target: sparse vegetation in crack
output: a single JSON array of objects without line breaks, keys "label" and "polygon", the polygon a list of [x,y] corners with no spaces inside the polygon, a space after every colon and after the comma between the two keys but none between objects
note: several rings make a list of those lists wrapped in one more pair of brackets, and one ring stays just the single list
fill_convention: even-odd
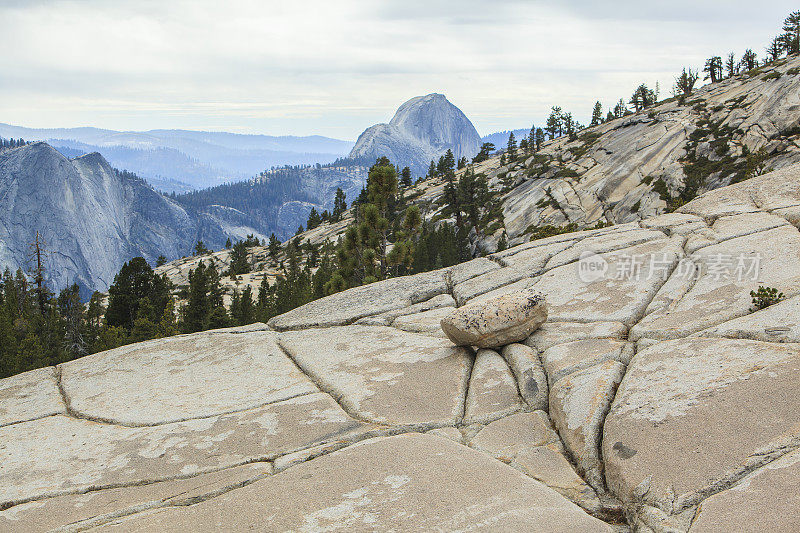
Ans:
[{"label": "sparse vegetation in crack", "polygon": [[752,305],[749,312],[755,312],[776,304],[784,300],[785,296],[783,292],[779,292],[777,288],[761,286],[760,284],[757,291],[750,291],[750,295],[752,299]]}]

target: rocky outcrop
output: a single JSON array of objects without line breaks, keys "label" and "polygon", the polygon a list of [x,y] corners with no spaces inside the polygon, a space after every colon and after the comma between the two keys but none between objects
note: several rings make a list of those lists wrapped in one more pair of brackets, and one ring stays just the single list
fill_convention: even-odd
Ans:
[{"label": "rocky outcrop", "polygon": [[[539,531],[640,531],[693,533],[711,531],[794,530],[797,518],[797,487],[800,483],[800,400],[795,392],[800,364],[800,242],[795,209],[800,205],[800,164],[706,194],[671,215],[533,241],[450,268],[349,289],[275,318],[271,323],[156,340],[108,351],[0,381],[0,529],[18,531],[56,529],[154,530],[483,529]],[[499,351],[456,346],[430,327],[457,306],[476,304],[529,288],[544,295],[549,305],[548,319],[525,340]],[[752,312],[749,292],[761,285],[773,286],[788,296],[784,302]],[[604,268],[586,270],[585,261]]]},{"label": "rocky outcrop", "polygon": [[479,151],[481,139],[471,122],[462,111],[448,101],[444,95],[434,93],[413,98],[402,104],[388,124],[378,124],[366,129],[359,137],[350,154],[351,159],[371,161],[386,155],[393,163],[403,166],[408,166],[417,174],[424,174],[431,160],[437,161],[450,148],[457,160],[463,157],[471,158]]},{"label": "rocky outcrop", "polygon": [[534,157],[501,168],[496,158],[480,167],[499,190],[505,182],[512,184],[511,190],[503,195],[503,223],[511,242],[522,242],[532,226],[574,224],[582,227],[601,222],[623,223],[652,217],[666,209],[666,198],[654,187],[661,182],[667,195],[677,197],[688,176],[702,177],[704,189],[714,189],[749,176],[747,155],[763,149],[765,169],[778,169],[800,162],[799,117],[800,59],[794,58],[697,89],[684,103],[672,99],[644,111],[585,130],[572,139],[565,136],[549,143]]},{"label": "rocky outcrop", "polygon": [[107,288],[124,261],[139,254],[153,261],[159,254],[176,257],[189,250],[189,243],[197,233],[191,217],[180,207],[152,190],[143,182],[118,176],[99,154],[90,154],[70,161],[45,143],[36,143],[0,153],[0,265],[13,269],[25,267],[37,230],[46,243],[46,264],[50,287],[60,289],[75,281],[86,290]]},{"label": "rocky outcrop", "polygon": [[229,235],[235,237],[246,231],[242,226],[224,225],[210,216],[194,214],[150,188],[143,180],[117,173],[97,152],[70,160],[45,143],[35,143],[0,153],[0,268],[24,268],[29,264],[30,246],[38,232],[46,244],[45,264],[48,286],[57,291],[75,282],[86,292],[106,289],[124,262],[137,255],[153,262],[160,254],[174,259],[188,253],[198,239],[205,239],[207,244],[221,246]]}]

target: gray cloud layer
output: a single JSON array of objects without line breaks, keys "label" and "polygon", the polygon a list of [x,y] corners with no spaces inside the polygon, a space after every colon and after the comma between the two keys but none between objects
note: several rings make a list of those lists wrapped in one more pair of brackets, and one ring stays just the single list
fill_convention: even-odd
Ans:
[{"label": "gray cloud layer", "polygon": [[595,98],[609,104],[630,93],[637,83],[659,81],[665,93],[675,72],[685,65],[700,66],[707,55],[754,48],[760,54],[785,15],[797,6],[787,0],[762,3],[711,0],[644,3],[626,0],[611,2],[573,0],[557,3],[534,0],[458,1],[417,0],[269,2],[253,0],[217,1],[43,0],[11,3],[0,0],[0,30],[8,47],[0,57],[0,121],[32,126],[92,125],[120,129],[176,127],[285,134],[317,133],[352,139],[367,125],[388,119],[398,105],[411,96],[442,91],[468,114],[482,133],[541,121],[551,105],[558,104],[585,119]]}]

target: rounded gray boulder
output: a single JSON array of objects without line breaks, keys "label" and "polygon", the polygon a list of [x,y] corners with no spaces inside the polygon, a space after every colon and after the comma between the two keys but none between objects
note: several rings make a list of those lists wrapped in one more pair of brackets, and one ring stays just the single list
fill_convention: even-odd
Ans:
[{"label": "rounded gray boulder", "polygon": [[466,305],[456,309],[441,321],[441,328],[453,343],[460,346],[470,345],[480,348],[497,348],[524,340],[547,319],[547,305],[543,294],[531,289],[504,295],[490,300]]}]

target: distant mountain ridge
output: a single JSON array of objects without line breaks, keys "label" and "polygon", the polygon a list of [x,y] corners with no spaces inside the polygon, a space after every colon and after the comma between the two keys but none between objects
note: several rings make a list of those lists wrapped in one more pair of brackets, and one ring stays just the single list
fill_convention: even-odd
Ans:
[{"label": "distant mountain ridge", "polygon": [[128,170],[155,183],[177,180],[196,188],[210,187],[225,182],[247,179],[270,167],[331,162],[347,154],[354,143],[316,135],[300,137],[296,136],[274,136],[180,130],[157,130],[124,132],[90,127],[35,129],[0,123],[0,137],[45,141],[58,148],[64,147],[85,153],[100,152],[114,167]]},{"label": "distant mountain ridge", "polygon": [[486,135],[482,137],[482,142],[485,143],[489,142],[495,145],[495,148],[499,150],[504,149],[507,145],[508,140],[511,133],[514,133],[516,141],[518,142],[528,135],[531,129],[519,129],[507,130]]},{"label": "distant mountain ridge", "polygon": [[471,158],[479,151],[481,138],[472,123],[461,110],[451,103],[442,94],[434,93],[423,96],[414,97],[401,105],[389,123],[377,124],[366,129],[359,137],[349,156],[352,160],[369,161],[384,156],[400,166],[408,166],[417,174],[424,174],[431,160],[438,160],[449,148],[458,160],[462,157]]}]

